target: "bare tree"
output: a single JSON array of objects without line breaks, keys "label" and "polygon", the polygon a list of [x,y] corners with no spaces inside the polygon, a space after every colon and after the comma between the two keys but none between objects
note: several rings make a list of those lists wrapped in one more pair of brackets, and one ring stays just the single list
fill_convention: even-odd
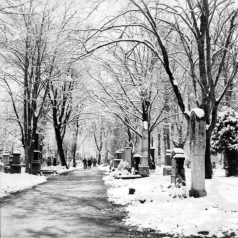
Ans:
[{"label": "bare tree", "polygon": [[[236,55],[232,54],[229,49],[236,37],[237,27],[237,17],[238,11],[234,6],[232,1],[215,0],[211,1],[205,0],[187,0],[186,4],[180,5],[176,2],[172,5],[163,4],[156,1],[134,0],[129,0],[128,8],[117,16],[112,18],[99,29],[92,29],[91,39],[95,39],[97,36],[105,42],[99,41],[88,48],[87,42],[82,42],[86,50],[86,54],[89,54],[100,48],[113,44],[117,44],[121,42],[133,42],[135,45],[140,44],[144,45],[150,49],[162,64],[170,82],[177,99],[178,104],[186,119],[190,121],[190,114],[184,102],[184,99],[178,84],[177,75],[173,72],[171,62],[175,62],[179,64],[183,70],[187,71],[193,84],[193,88],[196,101],[195,107],[203,108],[205,115],[207,127],[206,132],[205,176],[205,178],[212,178],[212,172],[210,154],[210,142],[211,134],[216,123],[218,106],[228,89],[231,82],[237,74],[238,65],[236,61]],[[232,59],[226,81],[221,92],[217,91],[219,83],[221,79],[225,64],[228,58]],[[147,33],[141,38],[131,36],[128,32],[131,28],[143,29]],[[184,64],[178,61],[174,56],[183,54],[186,58],[190,68],[184,67]],[[221,30],[225,27],[228,29],[227,34],[220,37]],[[106,38],[105,36],[109,30],[113,30],[114,34]],[[169,37],[171,32],[179,37],[174,38]],[[147,35],[154,35],[153,41]],[[174,53],[175,45],[177,48]],[[179,41],[173,40],[179,38]]]}]

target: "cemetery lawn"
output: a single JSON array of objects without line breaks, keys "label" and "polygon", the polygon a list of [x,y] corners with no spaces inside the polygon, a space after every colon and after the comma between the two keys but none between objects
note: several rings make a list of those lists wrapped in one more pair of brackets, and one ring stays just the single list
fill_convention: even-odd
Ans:
[{"label": "cemetery lawn", "polygon": [[[206,180],[206,186],[207,196],[202,198],[194,198],[188,196],[191,182],[191,170],[186,168],[186,186],[180,188],[170,187],[170,176],[163,176],[163,167],[157,167],[156,171],[150,174],[150,177],[145,178],[122,180],[114,177],[117,172],[109,172],[109,168],[101,167],[101,170],[107,170],[103,179],[107,187],[108,200],[115,204],[126,205],[125,209],[127,214],[123,220],[125,226],[135,226],[139,231],[146,230],[152,230],[156,233],[168,234],[168,236],[179,237],[238,237],[238,177],[224,177],[225,171],[220,168],[214,170],[214,175],[212,180]],[[129,188],[135,188],[135,195],[129,195]]]}]

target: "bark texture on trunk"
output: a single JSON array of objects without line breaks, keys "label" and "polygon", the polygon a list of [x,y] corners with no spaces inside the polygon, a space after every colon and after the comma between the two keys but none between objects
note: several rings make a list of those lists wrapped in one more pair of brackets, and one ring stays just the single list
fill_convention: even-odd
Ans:
[{"label": "bark texture on trunk", "polygon": [[68,166],[66,162],[63,148],[63,144],[61,136],[60,131],[59,129],[55,127],[54,130],[55,128],[55,136],[57,144],[58,151],[61,163],[61,166],[66,166],[67,170],[68,168]]},{"label": "bark texture on trunk", "polygon": [[212,169],[211,158],[210,147],[211,145],[210,140],[210,136],[206,134],[206,143],[205,158],[205,179],[212,179]]}]

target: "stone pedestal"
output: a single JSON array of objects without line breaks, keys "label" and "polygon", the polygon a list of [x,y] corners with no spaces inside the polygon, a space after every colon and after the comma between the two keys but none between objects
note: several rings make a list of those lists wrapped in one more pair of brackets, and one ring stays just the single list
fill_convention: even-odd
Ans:
[{"label": "stone pedestal", "polygon": [[141,155],[137,154],[136,153],[133,157],[134,166],[135,170],[135,174],[138,174],[140,161]]},{"label": "stone pedestal", "polygon": [[148,166],[148,156],[141,156],[140,159],[140,165],[143,166]]},{"label": "stone pedestal", "polygon": [[139,175],[141,175],[143,177],[148,177],[149,175],[149,166],[147,166],[139,165],[139,172],[138,170]]},{"label": "stone pedestal", "polygon": [[184,182],[185,180],[184,162],[185,158],[184,151],[182,149],[178,148],[174,148],[171,153],[171,161],[172,165],[171,174],[171,183],[177,184],[176,183],[176,179],[179,177],[181,177]]},{"label": "stone pedestal", "polygon": [[119,150],[115,152],[116,156],[116,159],[121,159],[121,151]]},{"label": "stone pedestal", "polygon": [[12,174],[17,173],[21,173],[21,165],[19,164],[11,164],[10,173]]},{"label": "stone pedestal", "polygon": [[160,168],[161,166],[161,156],[158,156],[157,159],[157,164]]},{"label": "stone pedestal", "polygon": [[10,153],[6,152],[4,152],[2,156],[3,156],[3,161],[1,162],[3,162],[5,166],[9,166],[9,161]]},{"label": "stone pedestal", "polygon": [[124,162],[125,160],[125,150],[123,150],[125,149],[121,150],[121,158]]},{"label": "stone pedestal", "polygon": [[113,159],[113,167],[116,168],[117,168],[121,161],[121,159]]},{"label": "stone pedestal", "polygon": [[129,168],[133,167],[132,161],[131,150],[132,150],[131,147],[126,147],[125,150],[125,161],[128,162],[129,166]]},{"label": "stone pedestal", "polygon": [[41,167],[41,163],[39,157],[40,159],[40,151],[38,150],[34,150],[34,154],[32,164],[31,173],[34,174],[40,174]]},{"label": "stone pedestal", "polygon": [[57,158],[55,156],[53,159],[53,166],[57,166]]},{"label": "stone pedestal", "polygon": [[13,154],[13,161],[12,159],[13,164],[20,164],[21,163],[20,158],[21,153],[18,151],[14,151]]},{"label": "stone pedestal", "polygon": [[163,170],[163,176],[171,175],[171,167],[164,167]]},{"label": "stone pedestal", "polygon": [[171,158],[171,150],[166,150],[165,159],[165,165],[167,166],[171,166],[172,165]]},{"label": "stone pedestal", "polygon": [[4,172],[4,165],[0,160],[0,172]]},{"label": "stone pedestal", "polygon": [[21,167],[20,162],[21,164],[20,157],[21,153],[18,151],[14,151],[13,154],[13,158],[12,160],[10,173],[12,174],[17,173],[21,173]]},{"label": "stone pedestal", "polygon": [[197,198],[198,197],[202,197],[207,195],[207,192],[205,190],[205,159],[206,137],[206,124],[204,115],[204,111],[201,109],[194,109],[194,111],[192,110],[190,117],[190,146],[191,168],[191,188],[189,192],[189,195]]},{"label": "stone pedestal", "polygon": [[[143,127],[142,132],[142,156],[147,157],[147,161],[148,159],[148,128]],[[148,165],[148,162],[147,163]]]}]

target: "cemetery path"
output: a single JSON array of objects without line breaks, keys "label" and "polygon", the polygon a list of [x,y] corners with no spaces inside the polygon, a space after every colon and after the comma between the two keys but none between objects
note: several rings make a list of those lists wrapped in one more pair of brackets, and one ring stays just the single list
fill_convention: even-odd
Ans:
[{"label": "cemetery path", "polygon": [[102,238],[139,237],[161,237],[156,234],[145,232],[139,234],[135,229],[128,227],[124,227],[121,223],[123,216],[122,207],[116,206],[109,203],[106,196],[106,188],[102,179],[103,173],[96,168],[89,170],[78,170],[59,176],[52,176],[47,182],[32,189],[17,193],[1,199],[1,238],[15,238],[13,237],[25,238],[29,237],[44,238],[52,237],[57,238],[61,237],[68,238],[94,238],[98,237]]}]

